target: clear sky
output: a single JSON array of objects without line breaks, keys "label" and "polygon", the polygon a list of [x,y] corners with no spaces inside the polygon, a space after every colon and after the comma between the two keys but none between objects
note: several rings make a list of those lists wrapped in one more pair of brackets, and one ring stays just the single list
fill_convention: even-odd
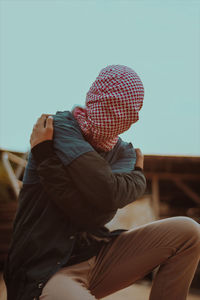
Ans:
[{"label": "clear sky", "polygon": [[140,114],[140,120],[121,136],[127,141],[131,141],[135,147],[140,147],[145,154],[190,155],[200,155],[200,1],[189,0],[175,1],[163,0],[154,1],[98,0],[71,0],[43,0],[25,1],[0,0],[0,143],[0,147],[12,150],[27,151],[29,147],[29,139],[34,122],[43,113],[55,113],[56,111],[69,110],[76,104],[84,105],[86,93],[102,68],[110,64],[122,64],[133,68],[139,75],[144,83],[145,91],[144,105]]}]

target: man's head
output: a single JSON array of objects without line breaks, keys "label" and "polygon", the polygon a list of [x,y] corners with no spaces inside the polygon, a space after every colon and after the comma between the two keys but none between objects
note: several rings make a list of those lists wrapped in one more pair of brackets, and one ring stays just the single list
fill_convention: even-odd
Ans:
[{"label": "man's head", "polygon": [[131,68],[121,65],[110,65],[101,70],[98,76],[90,88],[86,96],[86,105],[87,115],[94,127],[98,131],[102,129],[106,129],[106,136],[109,138],[117,135],[125,131],[140,118],[138,113],[143,104],[144,94],[144,87],[139,77]]},{"label": "man's head", "polygon": [[[100,148],[109,149],[118,141],[118,135],[129,129],[131,125],[139,120],[139,110],[142,108],[144,96],[144,88],[140,78],[135,71],[128,67],[121,65],[110,65],[102,69],[90,88],[86,96],[86,102],[84,112],[84,119],[85,123],[82,127],[83,131],[87,137],[96,141],[97,141]],[[75,118],[77,115],[75,111]]]}]

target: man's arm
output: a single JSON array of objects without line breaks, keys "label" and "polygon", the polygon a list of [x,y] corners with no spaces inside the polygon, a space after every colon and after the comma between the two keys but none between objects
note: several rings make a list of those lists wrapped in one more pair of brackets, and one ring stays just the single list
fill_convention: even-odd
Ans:
[{"label": "man's arm", "polygon": [[95,204],[98,209],[106,211],[111,210],[115,210],[123,207],[139,198],[143,195],[146,188],[146,181],[141,168],[137,168],[138,164],[136,162],[136,169],[130,172],[126,173],[113,173],[109,165],[97,152],[94,151],[83,154],[81,161],[79,158],[73,161],[67,168],[67,169],[78,189],[82,194],[87,196],[88,201],[95,202]]},{"label": "man's arm", "polygon": [[[146,186],[146,181],[143,173],[139,170],[133,170],[132,172],[119,174],[117,173],[113,174],[109,165],[97,152],[91,151],[80,156],[68,165],[65,169],[72,179],[77,189],[86,201],[95,208],[104,213],[112,212],[124,206],[140,197],[144,193]],[[53,178],[54,174],[48,170],[48,166],[46,164],[44,169],[40,166],[38,170],[39,174],[43,179],[43,183],[51,180],[53,189]],[[41,122],[32,134],[32,147],[35,146],[34,139],[37,140],[37,135],[39,135],[41,140],[41,136],[45,131],[44,126],[41,128],[42,120]],[[65,193],[66,186],[63,184],[59,194]],[[48,136],[43,136],[43,140],[50,139]],[[53,132],[53,123],[51,129]],[[55,182],[55,191],[57,185]]]}]

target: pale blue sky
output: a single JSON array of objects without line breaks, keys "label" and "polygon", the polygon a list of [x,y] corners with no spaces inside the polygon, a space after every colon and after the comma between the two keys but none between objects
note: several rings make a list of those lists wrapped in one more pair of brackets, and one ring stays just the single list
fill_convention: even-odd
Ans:
[{"label": "pale blue sky", "polygon": [[144,105],[140,115],[140,120],[121,136],[127,141],[131,141],[135,147],[140,147],[145,154],[190,155],[200,155],[200,1],[185,0],[179,1],[137,1],[101,0],[85,1],[49,0],[22,1],[0,0],[0,40],[1,44],[0,61],[0,147],[15,150],[26,151],[29,147],[29,137],[34,123],[41,113],[54,113],[58,110],[69,110],[76,104],[84,104],[86,93],[102,68],[110,64],[122,64],[133,68],[139,75],[144,83],[145,91]]}]

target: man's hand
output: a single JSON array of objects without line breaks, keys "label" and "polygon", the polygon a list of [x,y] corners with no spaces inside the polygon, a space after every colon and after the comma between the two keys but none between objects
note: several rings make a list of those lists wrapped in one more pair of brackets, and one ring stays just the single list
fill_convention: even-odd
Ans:
[{"label": "man's hand", "polygon": [[33,128],[32,133],[30,139],[31,149],[38,144],[46,140],[52,140],[53,138],[53,117],[50,115],[46,114],[42,114],[40,118],[37,121]]},{"label": "man's hand", "polygon": [[140,149],[138,147],[136,150],[135,148],[136,154],[136,162],[135,167],[141,167],[139,168],[143,169],[144,163],[144,157]]}]

